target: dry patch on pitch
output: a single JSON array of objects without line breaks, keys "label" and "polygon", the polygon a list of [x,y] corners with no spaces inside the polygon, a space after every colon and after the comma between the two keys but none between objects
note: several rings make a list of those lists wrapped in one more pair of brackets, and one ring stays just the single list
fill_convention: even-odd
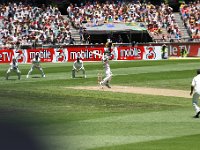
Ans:
[{"label": "dry patch on pitch", "polygon": [[141,94],[154,95],[167,96],[180,97],[187,98],[191,98],[190,94],[189,96],[190,91],[179,90],[167,89],[150,88],[144,87],[139,87],[123,86],[112,86],[112,88],[108,89],[110,88],[104,87],[103,89],[99,86],[78,86],[76,87],[66,87],[68,88],[77,89],[86,90],[103,91],[119,92],[124,93],[132,93]]}]

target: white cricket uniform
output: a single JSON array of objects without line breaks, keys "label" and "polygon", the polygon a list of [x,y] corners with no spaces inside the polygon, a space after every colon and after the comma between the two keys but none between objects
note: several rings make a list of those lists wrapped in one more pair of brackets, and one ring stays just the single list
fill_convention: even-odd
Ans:
[{"label": "white cricket uniform", "polygon": [[77,72],[78,71],[82,69],[84,69],[83,63],[82,59],[81,61],[80,59],[78,63],[77,60],[76,60],[73,65],[73,70],[74,68]]},{"label": "white cricket uniform", "polygon": [[6,73],[8,77],[8,74],[12,71],[17,72],[15,73],[20,74],[21,73],[18,67],[18,62],[15,62],[15,65],[12,61],[10,64],[10,66],[7,71]]},{"label": "white cricket uniform", "polygon": [[85,69],[83,65],[83,61],[81,60],[79,60],[79,62],[76,60],[73,65],[72,74],[72,78],[75,78],[75,71],[77,71],[77,72],[81,70],[84,76],[84,78],[86,78]]},{"label": "white cricket uniform", "polygon": [[32,66],[27,75],[27,79],[31,73],[35,68],[39,70],[40,70],[40,71],[42,75],[42,77],[45,77],[45,75],[42,68],[40,64],[40,59],[39,57],[37,61],[35,58],[32,60]]},{"label": "white cricket uniform", "polygon": [[117,60],[118,58],[118,51],[117,47],[114,47],[112,53],[114,56],[113,60]]},{"label": "white cricket uniform", "polygon": [[200,74],[199,74],[193,78],[191,86],[192,85],[194,88],[193,97],[192,101],[194,108],[196,112],[196,113],[200,111],[200,109],[198,105],[198,102],[200,94]]},{"label": "white cricket uniform", "polygon": [[105,55],[106,56],[103,56],[102,60],[105,71],[105,73],[106,77],[99,83],[104,85],[108,82],[111,81],[112,74],[109,63],[109,57]]}]

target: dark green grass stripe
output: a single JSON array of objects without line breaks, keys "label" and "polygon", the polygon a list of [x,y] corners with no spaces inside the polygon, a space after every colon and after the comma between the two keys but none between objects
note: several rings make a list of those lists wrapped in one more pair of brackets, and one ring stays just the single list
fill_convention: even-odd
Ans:
[{"label": "dark green grass stripe", "polygon": [[[175,103],[174,104],[158,103],[152,103],[151,100],[147,101],[140,101],[142,102],[137,101],[138,97],[133,95],[132,100],[126,100],[126,98],[122,99],[114,100],[110,98],[106,97],[102,98],[101,97],[97,97],[93,94],[82,96],[74,96],[73,94],[61,92],[62,93],[57,93],[58,91],[50,93],[50,91],[40,91],[42,92],[36,91],[15,91],[11,90],[13,91],[0,91],[1,98],[0,103],[4,104],[6,107],[6,105],[14,107],[20,107],[20,109],[23,103],[23,107],[32,105],[32,104],[37,106],[44,105],[54,105],[54,104],[59,106],[66,105],[86,106],[90,107],[91,106],[98,107],[113,108],[115,109],[122,108],[137,109],[137,108],[141,109],[141,107],[147,108],[148,107],[154,110],[154,109],[162,107],[170,107],[170,108],[179,106]],[[146,99],[146,98],[153,99],[150,96],[141,96]],[[7,99],[8,99],[7,102],[3,101]],[[12,100],[14,99],[18,99],[16,101]],[[14,95],[14,98],[11,97]],[[11,104],[16,104],[14,105]],[[151,105],[150,107],[148,106]]]},{"label": "dark green grass stripe", "polygon": [[199,142],[200,136],[199,134],[195,135],[192,135],[179,137],[166,139],[159,140],[146,142],[141,142],[132,144],[120,145],[109,147],[104,147],[92,149],[95,150],[131,150],[199,150],[200,144]]},{"label": "dark green grass stripe", "polygon": [[[68,92],[56,90],[53,91],[49,89],[48,91],[46,90],[43,91],[30,89],[26,91],[20,91],[20,89],[11,91],[7,90],[6,91],[2,90],[0,92],[1,97],[0,100],[0,114],[4,114],[0,118],[8,119],[10,122],[15,121],[14,117],[15,118],[23,121],[29,124],[41,125],[42,124],[50,124],[53,122],[61,123],[65,123],[68,121],[77,121],[81,120],[101,117],[105,116],[120,115],[128,113],[141,113],[150,111],[155,111],[174,110],[178,108],[185,108],[185,102],[180,105],[175,102],[173,102],[173,98],[157,97],[156,99],[152,96],[135,95],[127,94],[122,95],[118,94],[112,99],[110,96],[113,93],[104,93],[105,97],[104,98],[100,97],[101,93],[100,92],[98,96],[95,92],[92,93],[80,91],[78,93],[84,93],[84,94],[76,96],[75,92]],[[138,101],[138,99],[144,99],[144,101]]]}]

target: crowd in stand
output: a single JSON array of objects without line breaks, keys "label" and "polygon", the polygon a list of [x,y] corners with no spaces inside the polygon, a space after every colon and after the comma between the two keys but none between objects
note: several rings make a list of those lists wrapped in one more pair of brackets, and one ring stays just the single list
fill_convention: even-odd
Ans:
[{"label": "crowd in stand", "polygon": [[71,40],[71,35],[69,26],[68,22],[64,19],[57,7],[54,7],[50,6],[46,7],[44,6],[40,8],[29,5],[25,5],[21,3],[18,4],[14,3],[10,3],[7,5],[0,5],[0,45],[3,46],[7,46],[7,47],[19,44],[23,45],[36,43],[49,44],[63,43],[67,43]]},{"label": "crowd in stand", "polygon": [[[155,6],[149,2],[150,3],[140,3],[140,1],[135,2],[137,3],[131,2],[116,2],[116,4],[113,0],[112,2],[107,1],[106,3],[100,3],[96,1],[92,3],[88,2],[84,5],[78,7],[75,5],[71,4],[67,9],[68,14],[74,24],[74,26],[78,28],[83,26],[83,24],[86,24],[86,26],[99,26],[105,23],[115,23],[138,22],[145,22],[147,26],[149,31],[151,32],[153,36],[157,36],[158,35],[164,40],[168,39],[173,37],[178,39],[181,37],[181,33],[178,27],[174,17],[173,14],[173,9],[166,4],[162,3],[161,6]],[[167,30],[168,34],[163,34],[163,30]]]},{"label": "crowd in stand", "polygon": [[[92,27],[95,26],[100,26],[106,23],[125,23],[144,22],[149,32],[154,38],[158,37],[163,41],[169,41],[169,39],[181,39],[181,32],[176,22],[176,20],[173,14],[173,9],[167,4],[162,3],[160,6],[154,5],[149,2],[147,3],[133,2],[117,1],[119,2],[112,1],[108,1],[104,3],[101,3],[97,1],[92,2],[87,2],[78,7],[76,4],[71,4],[67,7],[67,11],[71,22],[74,26],[74,27],[79,28],[80,38],[81,40],[83,37],[83,25]],[[65,19],[63,17],[57,7],[49,6],[38,7],[20,3],[19,4],[13,3],[9,3],[8,5],[0,4],[0,46],[20,45],[32,45],[33,43],[50,44],[61,44],[65,43],[68,44],[72,42],[73,40],[70,30],[69,22]],[[193,38],[200,38],[200,1],[188,3],[188,5],[184,3],[180,6],[180,10],[185,25],[190,32]]]},{"label": "crowd in stand", "polygon": [[188,4],[183,3],[180,7],[180,10],[184,24],[189,31],[191,35],[192,39],[200,39],[200,1],[198,0],[195,2],[191,2]]}]

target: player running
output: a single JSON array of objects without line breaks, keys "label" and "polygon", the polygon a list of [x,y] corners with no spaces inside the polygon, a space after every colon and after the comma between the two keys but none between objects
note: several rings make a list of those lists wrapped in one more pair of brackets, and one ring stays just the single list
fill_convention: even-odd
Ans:
[{"label": "player running", "polygon": [[11,61],[10,66],[6,73],[6,80],[8,80],[9,74],[13,71],[17,73],[19,81],[21,78],[21,72],[18,67],[18,63],[16,58],[13,58],[12,63]]},{"label": "player running", "polygon": [[197,70],[197,75],[193,78],[191,86],[191,90],[190,95],[192,95],[192,103],[194,107],[196,114],[194,117],[195,118],[199,118],[200,112],[200,106],[199,108],[198,104],[200,93],[200,69]]},{"label": "player running", "polygon": [[40,70],[40,71],[42,75],[42,77],[45,77],[45,75],[42,68],[40,64],[40,61],[39,54],[36,54],[34,59],[32,61],[32,66],[27,75],[26,78],[29,78],[30,73],[31,74],[34,69],[36,69]]}]

